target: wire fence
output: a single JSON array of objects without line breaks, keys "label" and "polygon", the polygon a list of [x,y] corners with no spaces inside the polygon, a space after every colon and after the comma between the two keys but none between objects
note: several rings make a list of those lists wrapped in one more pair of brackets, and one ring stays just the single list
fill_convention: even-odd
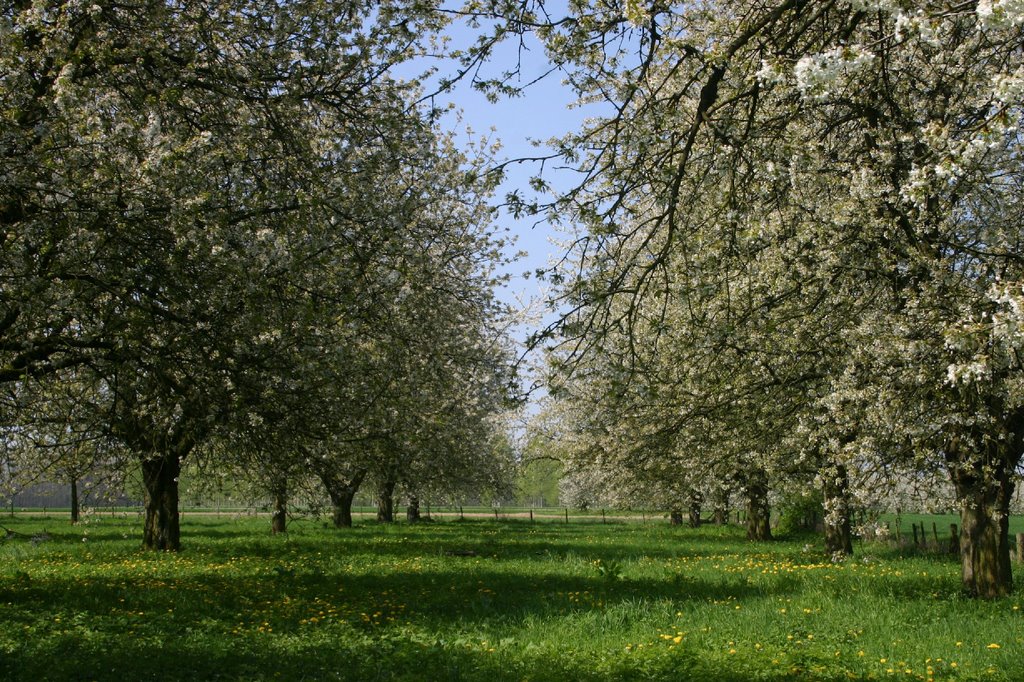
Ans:
[{"label": "wire fence", "polygon": [[[490,503],[470,499],[463,504],[451,502],[439,505],[421,501],[419,508],[419,520],[486,519],[505,520],[554,521],[591,520],[599,522],[650,522],[669,519],[669,511],[646,510],[574,509],[563,505],[541,504],[524,504],[507,500]],[[41,482],[0,501],[0,509],[10,513],[70,514],[72,503],[71,486]],[[183,495],[178,506],[183,514],[193,514],[235,516],[269,514],[272,509],[272,500],[251,500],[228,496],[203,496]],[[83,483],[79,485],[79,505],[88,513],[143,513],[144,500],[125,493]],[[331,512],[329,500],[296,500],[288,506],[292,516],[329,516]],[[354,518],[377,518],[378,509],[372,497],[357,495],[352,511]],[[397,503],[394,508],[395,519],[406,518],[406,507]]]}]

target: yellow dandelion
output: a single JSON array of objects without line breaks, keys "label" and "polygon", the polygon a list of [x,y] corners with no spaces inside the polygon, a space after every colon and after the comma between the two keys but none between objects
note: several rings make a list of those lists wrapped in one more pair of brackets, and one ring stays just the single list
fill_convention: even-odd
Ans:
[{"label": "yellow dandelion", "polygon": [[991,643],[986,647],[989,649],[1000,649],[1001,647],[999,644],[995,643]]}]

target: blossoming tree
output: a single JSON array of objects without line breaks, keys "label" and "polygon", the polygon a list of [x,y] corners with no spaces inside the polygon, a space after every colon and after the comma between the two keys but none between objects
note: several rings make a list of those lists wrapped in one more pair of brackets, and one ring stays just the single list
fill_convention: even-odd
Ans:
[{"label": "blossoming tree", "polygon": [[[888,0],[661,3],[631,1],[593,6],[570,2],[567,15],[549,18],[542,3],[516,6],[514,28],[539,31],[555,63],[586,102],[605,102],[607,113],[561,143],[583,181],[553,204],[560,216],[586,227],[574,240],[574,271],[564,272],[561,368],[573,371],[612,335],[622,339],[605,392],[618,392],[642,375],[648,404],[667,391],[726,419],[714,433],[747,433],[751,451],[814,459],[839,544],[850,469],[893,458],[912,470],[944,468],[961,502],[963,585],[970,594],[993,598],[1011,590],[1006,513],[1024,448],[1017,327],[1022,277],[1020,251],[1022,82],[1024,8],[1014,0],[906,5]],[[683,408],[681,420],[648,422],[671,436],[695,430],[704,414]],[[684,377],[649,371],[655,355]],[[804,443],[775,439],[787,432],[800,435]],[[763,463],[771,471],[780,460],[772,456]]]},{"label": "blossoming tree", "polygon": [[[372,368],[370,344],[360,345],[359,331],[387,323],[388,306],[379,303],[423,272],[410,263],[433,257],[427,242],[450,246],[457,251],[444,267],[482,267],[497,248],[478,219],[480,188],[464,173],[456,186],[422,187],[410,171],[437,159],[433,111],[418,103],[416,83],[396,80],[389,70],[421,52],[444,20],[429,3],[379,2],[340,5],[323,1],[117,4],[95,3],[13,3],[1,11],[0,150],[3,290],[0,314],[0,379],[18,393],[30,382],[49,381],[59,391],[70,368],[92,381],[91,406],[105,433],[128,449],[141,466],[146,495],[145,546],[176,550],[180,543],[177,490],[182,461],[212,443],[282,435],[284,424],[301,422],[308,433],[328,432],[339,405],[358,403],[377,389],[362,390],[344,367]],[[405,208],[424,201],[449,221],[432,230]],[[482,296],[479,270],[466,279],[475,289],[453,288],[448,296]],[[25,415],[14,410],[5,423],[15,429]],[[324,388],[332,377],[356,388]],[[431,180],[446,182],[454,176],[451,167]]]}]

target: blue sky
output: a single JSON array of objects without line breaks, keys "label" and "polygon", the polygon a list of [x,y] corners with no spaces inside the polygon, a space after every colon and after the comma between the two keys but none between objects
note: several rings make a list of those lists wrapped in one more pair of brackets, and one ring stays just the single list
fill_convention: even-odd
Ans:
[{"label": "blue sky", "polygon": [[[530,86],[524,96],[512,99],[504,98],[495,103],[489,102],[484,95],[472,89],[468,82],[458,84],[451,93],[441,98],[451,100],[462,113],[462,121],[458,123],[453,115],[447,121],[458,134],[467,127],[473,130],[475,136],[490,135],[502,142],[500,157],[511,159],[544,155],[550,150],[533,146],[531,140],[545,141],[579,127],[584,117],[583,111],[568,107],[575,100],[571,88],[562,84],[559,73],[551,73],[547,78]],[[528,256],[514,264],[509,271],[514,278],[500,295],[503,300],[528,299],[542,295],[542,284],[534,278],[526,279],[521,274],[545,267],[552,255],[561,255],[548,239],[554,234],[552,228],[544,222],[537,224],[538,217],[515,221],[508,213],[503,213],[498,220],[500,225],[509,227],[517,238],[514,250],[527,252]],[[527,51],[518,52],[518,44],[506,44],[483,71],[485,76],[494,76],[511,67],[522,56],[520,77],[522,84],[529,83],[549,70],[550,66],[540,44],[528,37]],[[540,169],[535,163],[509,164],[505,182],[495,198],[502,201],[507,193],[517,188],[524,196],[531,196],[528,179]],[[472,29],[454,25],[451,32],[454,47],[461,48],[470,45],[476,36]],[[558,181],[553,164],[547,164],[544,178],[557,185]]]}]

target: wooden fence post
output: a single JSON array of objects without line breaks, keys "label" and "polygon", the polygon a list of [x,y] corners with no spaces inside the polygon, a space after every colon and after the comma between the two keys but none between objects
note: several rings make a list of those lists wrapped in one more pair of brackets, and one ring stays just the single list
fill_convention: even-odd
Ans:
[{"label": "wooden fence post", "polygon": [[914,543],[915,547],[918,545],[918,529],[915,521],[912,525]]},{"label": "wooden fence post", "polygon": [[1017,557],[1018,562],[1024,563],[1024,533],[1017,533],[1016,537]]},{"label": "wooden fence post", "polygon": [[566,506],[565,511],[565,521],[568,525],[569,520],[568,515],[568,510]]},{"label": "wooden fence post", "polygon": [[950,524],[950,532],[951,536],[948,548],[948,554],[956,556],[960,554],[960,544],[958,528],[957,524]]}]

